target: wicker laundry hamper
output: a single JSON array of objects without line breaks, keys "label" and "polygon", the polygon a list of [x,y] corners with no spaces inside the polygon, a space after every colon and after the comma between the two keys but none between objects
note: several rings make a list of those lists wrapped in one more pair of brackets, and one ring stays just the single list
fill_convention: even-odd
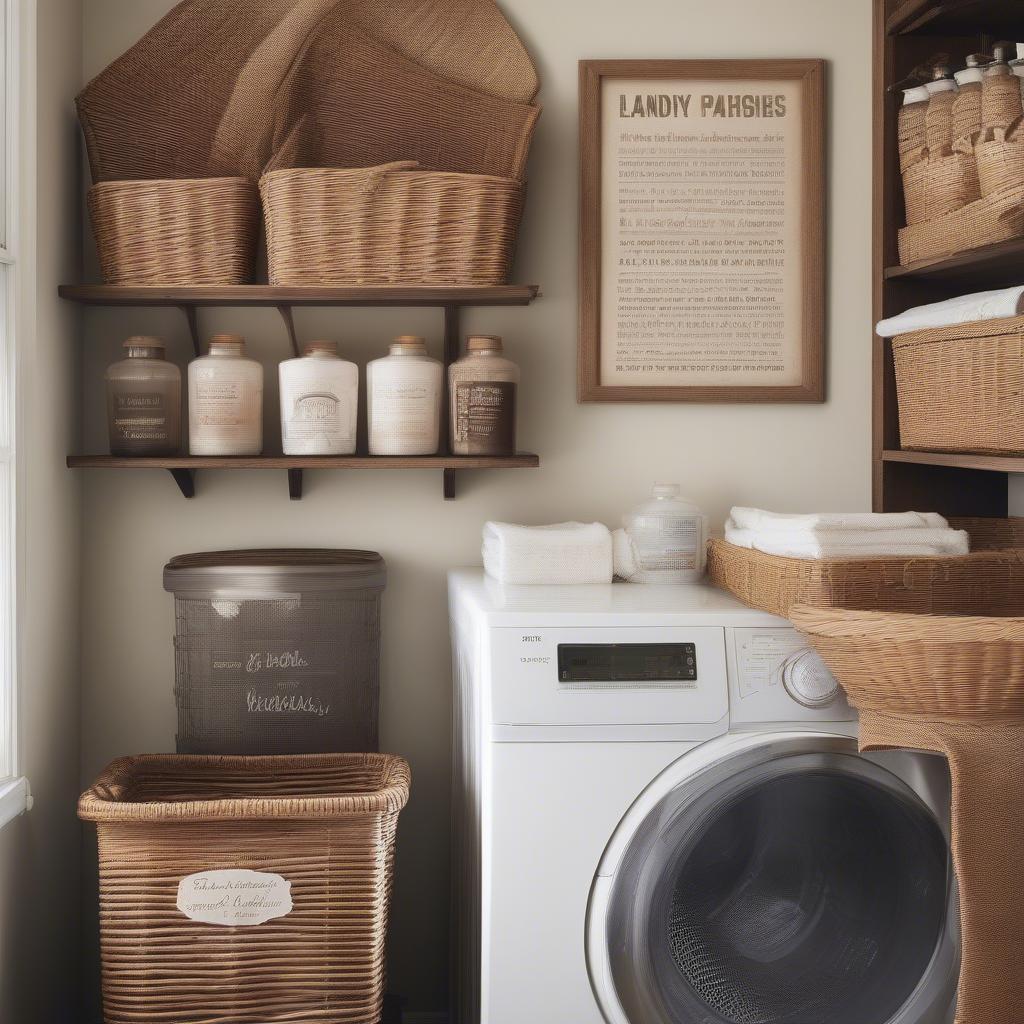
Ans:
[{"label": "wicker laundry hamper", "polygon": [[894,337],[892,345],[899,413],[900,445],[905,449],[1013,454],[1024,454],[1024,316],[919,331]]},{"label": "wicker laundry hamper", "polygon": [[[1024,839],[1024,617],[921,616],[800,606],[791,610],[791,619],[806,635],[839,680],[859,713],[861,749],[903,748],[934,751],[948,757],[952,783],[952,850],[960,891],[962,958],[957,1015],[957,1024],[992,1024],[1019,1020],[1024,1002],[1024,890],[1020,870]],[[1007,606],[1016,616],[1024,611],[1024,603]]]},{"label": "wicker laundry hamper", "polygon": [[786,618],[796,604],[857,609],[877,609],[924,614],[950,614],[969,610],[972,614],[999,614],[1008,606],[1024,605],[1024,518],[1004,519],[951,519],[951,526],[969,532],[973,551],[968,556],[856,558],[811,560],[783,557],[733,545],[715,537],[709,542],[707,566],[710,583],[727,590],[746,604]]},{"label": "wicker laundry hamper", "polygon": [[153,286],[238,285],[252,281],[259,221],[258,195],[254,184],[244,177],[168,180],[108,181],[91,186],[87,199],[105,284]]},{"label": "wicker laundry hamper", "polygon": [[386,583],[386,567],[379,553],[353,550],[275,549],[206,552],[177,556],[164,567],[164,587],[175,596],[175,691],[178,714],[177,751],[195,754],[279,754],[377,751],[381,596]]},{"label": "wicker laundry hamper", "polygon": [[380,1018],[384,987],[384,955],[397,818],[409,795],[410,776],[406,761],[392,755],[339,755],[251,758],[150,755],[115,760],[80,799],[79,816],[98,825],[103,1002],[105,1024],[282,1024],[296,1022],[375,1024]]},{"label": "wicker laundry hamper", "polygon": [[269,282],[275,285],[416,284],[496,285],[506,283],[511,266],[523,203],[523,184],[511,178],[420,170],[415,162],[407,161],[360,169],[301,168],[276,170],[263,176],[260,186],[266,215]]}]

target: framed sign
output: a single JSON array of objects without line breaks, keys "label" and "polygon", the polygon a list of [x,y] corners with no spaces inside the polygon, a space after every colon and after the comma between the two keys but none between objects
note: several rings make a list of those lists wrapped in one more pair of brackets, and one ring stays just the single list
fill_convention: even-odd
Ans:
[{"label": "framed sign", "polygon": [[824,398],[824,61],[818,60],[589,60],[580,62],[581,195],[578,396],[580,401],[821,402]]}]

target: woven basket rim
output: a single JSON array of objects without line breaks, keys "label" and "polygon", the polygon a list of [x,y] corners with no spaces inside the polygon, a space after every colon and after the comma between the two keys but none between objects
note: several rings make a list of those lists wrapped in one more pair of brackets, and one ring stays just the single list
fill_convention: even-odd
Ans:
[{"label": "woven basket rim", "polygon": [[888,555],[882,556],[849,556],[815,559],[803,559],[790,556],[777,555],[755,549],[732,544],[722,538],[713,537],[709,541],[709,545],[719,546],[728,551],[742,551],[752,558],[763,558],[795,565],[813,565],[824,569],[833,564],[847,565],[864,564],[879,566],[890,564],[900,566],[907,566],[919,563],[929,563],[948,562],[952,560],[960,561],[1001,556],[1014,560],[1020,560],[1024,554],[1024,549],[1015,547],[971,550],[967,555],[957,555],[947,554],[932,556],[917,555],[911,556]]},{"label": "woven basket rim", "polygon": [[799,602],[790,609],[790,618],[803,632],[813,633],[826,628],[831,636],[863,634],[867,626],[871,632],[877,632],[877,627],[897,625],[904,631],[904,640],[948,640],[952,642],[976,640],[992,641],[992,627],[1005,631],[1005,640],[1024,642],[1024,615],[1018,614],[1004,616],[937,613],[920,614],[916,613],[822,607]]},{"label": "woven basket rim", "polygon": [[[261,189],[265,182],[269,184],[285,176],[312,178],[327,178],[340,175],[367,176],[373,172],[378,172],[390,165],[370,165],[372,166],[347,168],[335,167],[307,167],[281,168],[266,172],[260,178]],[[394,168],[383,171],[388,176],[397,175],[478,181],[488,181],[513,185],[522,189],[524,183],[517,178],[495,175],[477,174],[468,172],[444,171],[420,167],[402,169]]]},{"label": "woven basket rim", "polygon": [[942,327],[926,328],[893,336],[891,340],[894,347],[906,348],[915,345],[925,345],[958,340],[971,341],[980,341],[990,338],[1024,333],[1024,315],[1021,316],[974,321]]},{"label": "woven basket rim", "polygon": [[[78,816],[84,820],[99,822],[133,822],[292,819],[328,819],[398,811],[407,804],[411,778],[407,761],[398,755],[370,753],[350,754],[261,755],[255,756],[226,755],[146,754],[118,758],[109,764],[90,788],[83,793],[78,803]],[[311,769],[347,765],[380,766],[382,784],[377,788],[336,795],[319,794],[163,801],[134,801],[123,799],[130,781],[154,766],[180,767],[186,769],[214,767],[266,770],[269,774],[285,766]]]},{"label": "woven basket rim", "polygon": [[215,176],[200,178],[118,178],[112,181],[96,181],[89,185],[90,193],[100,189],[136,187],[151,187],[159,185],[183,187],[187,185],[224,184],[240,184],[255,188],[252,179],[239,174],[222,174]]}]

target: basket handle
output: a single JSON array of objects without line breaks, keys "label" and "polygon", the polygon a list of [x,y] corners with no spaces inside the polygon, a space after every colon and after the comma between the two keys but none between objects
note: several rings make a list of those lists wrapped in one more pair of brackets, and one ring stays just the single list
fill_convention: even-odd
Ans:
[{"label": "basket handle", "polygon": [[405,161],[394,161],[368,169],[363,187],[361,191],[365,194],[372,194],[379,190],[385,177],[391,172],[416,170],[421,167],[415,159]]}]

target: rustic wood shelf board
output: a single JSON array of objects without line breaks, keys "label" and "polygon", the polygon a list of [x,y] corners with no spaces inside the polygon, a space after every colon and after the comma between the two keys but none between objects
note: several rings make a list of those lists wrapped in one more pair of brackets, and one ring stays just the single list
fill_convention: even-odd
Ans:
[{"label": "rustic wood shelf board", "polygon": [[529,304],[539,295],[539,285],[465,286],[280,287],[265,285],[178,287],[130,287],[103,285],[62,285],[58,291],[62,298],[88,305],[189,307],[204,306],[392,306],[414,307],[475,306],[512,306]]},{"label": "rustic wood shelf board", "polygon": [[974,453],[956,453],[898,450],[883,451],[882,458],[885,462],[932,466],[941,466],[955,468],[1007,473],[1024,473],[1024,456],[1005,456]]},{"label": "rustic wood shelf board", "polygon": [[885,269],[884,276],[887,281],[920,280],[969,288],[976,284],[985,290],[993,288],[1019,284],[1024,277],[1024,238],[1019,238],[967,251],[945,259],[924,261],[904,266],[890,266]]},{"label": "rustic wood shelf board", "polygon": [[158,469],[170,472],[183,495],[189,499],[195,495],[195,473],[201,470],[284,470],[287,475],[289,495],[293,500],[301,499],[303,492],[303,471],[311,470],[440,470],[442,474],[442,494],[448,500],[455,498],[455,477],[457,472],[475,470],[497,470],[535,468],[539,466],[539,457],[532,453],[518,453],[511,456],[459,456],[442,454],[430,456],[267,456],[245,457],[223,456],[125,457],[102,455],[68,456],[67,467],[75,469],[110,469],[121,470]]},{"label": "rustic wood shelf board", "polygon": [[887,34],[964,35],[976,35],[983,32],[996,36],[1012,36],[1020,26],[1022,8],[1019,0],[902,0],[885,22]]}]

